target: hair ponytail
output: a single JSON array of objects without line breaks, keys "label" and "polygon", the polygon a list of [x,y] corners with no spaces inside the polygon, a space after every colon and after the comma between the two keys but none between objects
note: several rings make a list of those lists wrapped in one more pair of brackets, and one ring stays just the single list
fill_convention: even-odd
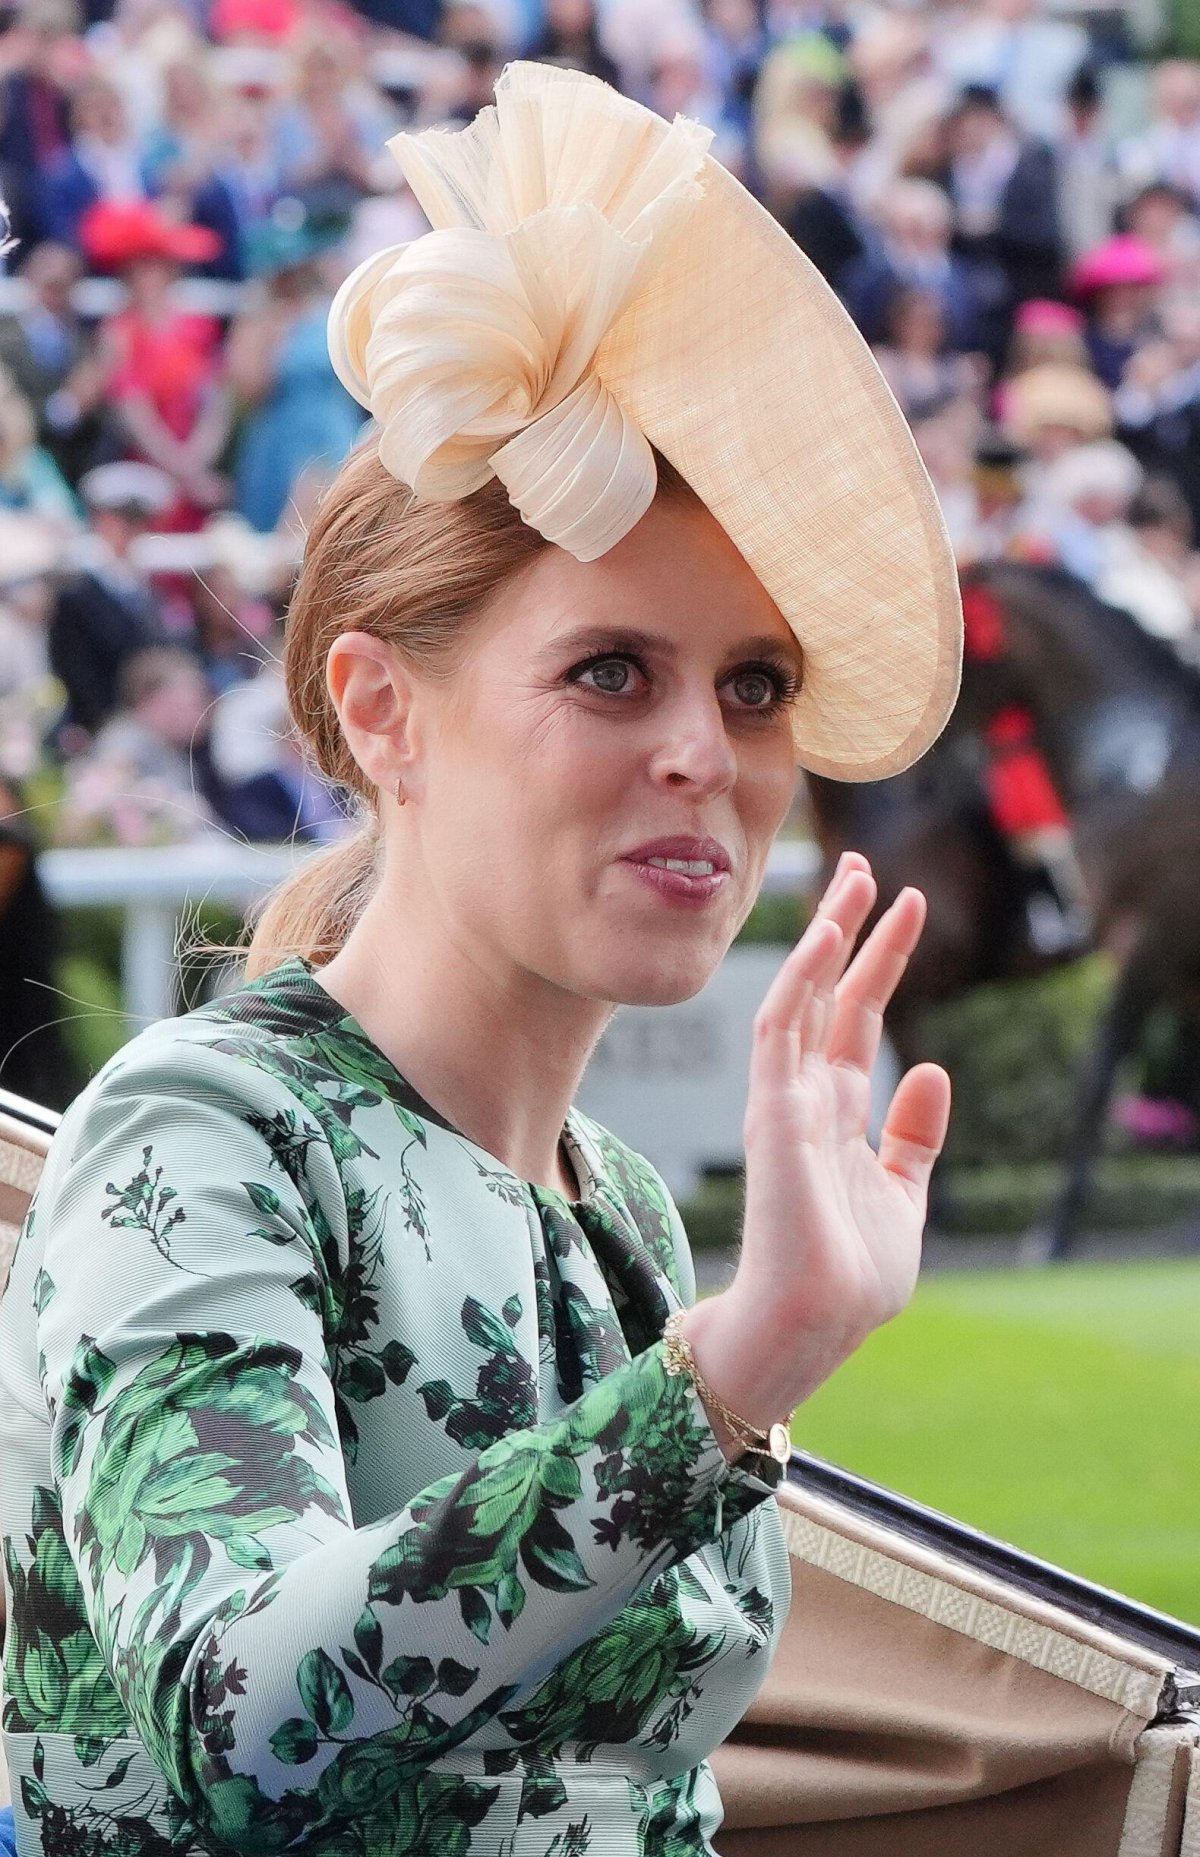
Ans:
[{"label": "hair ponytail", "polygon": [[374,888],[380,839],[376,823],[372,819],[360,825],[352,836],[307,859],[302,867],[273,891],[256,921],[245,962],[246,979],[253,980],[285,959],[297,955],[318,965],[323,965],[341,948]]}]

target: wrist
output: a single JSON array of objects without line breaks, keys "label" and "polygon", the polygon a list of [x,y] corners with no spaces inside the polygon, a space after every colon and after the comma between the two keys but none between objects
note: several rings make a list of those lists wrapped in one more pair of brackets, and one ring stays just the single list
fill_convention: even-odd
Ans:
[{"label": "wrist", "polygon": [[728,1457],[735,1457],[747,1448],[745,1435],[738,1436],[736,1425],[728,1422],[707,1392],[727,1408],[734,1421],[764,1436],[777,1422],[787,1422],[794,1400],[790,1395],[789,1375],[777,1371],[783,1355],[762,1345],[755,1325],[744,1320],[726,1292],[697,1304],[682,1313],[677,1330],[690,1349],[697,1373],[705,1385],[696,1388],[704,1403]]},{"label": "wrist", "polygon": [[794,1408],[810,1397],[854,1348],[855,1340],[812,1327],[784,1312],[768,1286],[758,1293],[734,1283],[729,1289],[687,1310],[686,1326],[700,1372],[732,1410],[765,1432],[776,1421],[786,1422]]},{"label": "wrist", "polygon": [[727,1404],[702,1374],[686,1326],[686,1310],[681,1308],[668,1317],[664,1330],[664,1365],[668,1375],[683,1375],[691,1380],[695,1393],[705,1409],[710,1426],[728,1463],[735,1463],[748,1453],[771,1456],[780,1466],[789,1463],[791,1444],[786,1424],[777,1420],[767,1429],[751,1423]]}]

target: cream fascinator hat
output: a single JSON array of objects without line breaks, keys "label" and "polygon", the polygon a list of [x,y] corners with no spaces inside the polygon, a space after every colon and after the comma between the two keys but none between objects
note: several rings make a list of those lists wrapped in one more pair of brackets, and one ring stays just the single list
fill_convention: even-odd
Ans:
[{"label": "cream fascinator hat", "polygon": [[624,537],[651,504],[657,480],[652,445],[671,461],[722,525],[798,637],[805,655],[804,683],[793,710],[797,757],[806,768],[846,780],[876,779],[907,767],[939,734],[957,694],[962,621],[954,560],[934,493],[903,418],[866,345],[821,276],[767,211],[707,153],[711,132],[686,118],[666,122],[597,79],[564,69],[517,61],[501,74],[495,100],[466,130],[398,134],[388,143],[434,230],[358,265],[340,288],[329,312],[329,351],[339,379],[376,419],[382,464],[423,499],[462,499],[497,475],[524,521],[583,562],[599,557]]}]

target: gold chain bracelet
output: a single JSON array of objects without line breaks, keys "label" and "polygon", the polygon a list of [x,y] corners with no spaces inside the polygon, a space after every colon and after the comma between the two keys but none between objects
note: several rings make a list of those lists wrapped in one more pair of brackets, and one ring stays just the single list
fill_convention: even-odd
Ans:
[{"label": "gold chain bracelet", "polygon": [[751,1451],[764,1453],[786,1467],[790,1460],[792,1447],[788,1426],[777,1421],[766,1432],[754,1426],[731,1410],[709,1385],[699,1371],[691,1343],[680,1327],[687,1311],[679,1309],[668,1318],[663,1331],[665,1343],[664,1360],[666,1371],[672,1375],[687,1373],[706,1402],[717,1411],[744,1452]]}]

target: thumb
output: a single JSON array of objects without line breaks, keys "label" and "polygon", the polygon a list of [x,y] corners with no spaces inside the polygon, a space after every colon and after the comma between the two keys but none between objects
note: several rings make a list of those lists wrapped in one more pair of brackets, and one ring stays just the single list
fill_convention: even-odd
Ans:
[{"label": "thumb", "polygon": [[903,1076],[893,1096],[884,1125],[879,1150],[879,1161],[888,1171],[905,1182],[914,1194],[924,1194],[947,1132],[951,1097],[950,1078],[939,1065],[926,1063],[915,1066]]}]

